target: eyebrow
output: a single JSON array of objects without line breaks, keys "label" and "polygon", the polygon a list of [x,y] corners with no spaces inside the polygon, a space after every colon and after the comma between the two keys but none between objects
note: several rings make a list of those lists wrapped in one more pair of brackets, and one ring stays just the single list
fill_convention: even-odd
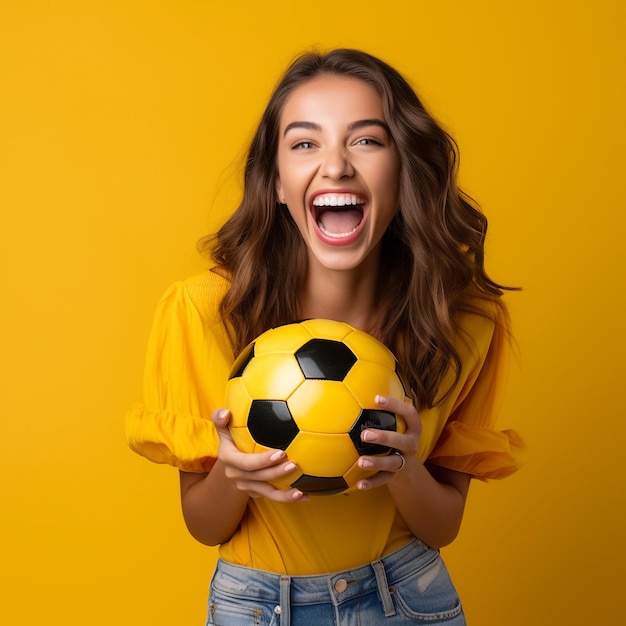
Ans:
[{"label": "eyebrow", "polygon": [[[351,131],[370,126],[377,126],[383,128],[389,135],[390,133],[388,125],[383,121],[374,117],[373,119],[368,119],[358,120],[349,124],[347,129]],[[284,136],[291,130],[295,128],[300,128],[310,130],[321,131],[322,127],[317,123],[305,121],[296,121],[287,125],[284,131],[283,136]]]}]

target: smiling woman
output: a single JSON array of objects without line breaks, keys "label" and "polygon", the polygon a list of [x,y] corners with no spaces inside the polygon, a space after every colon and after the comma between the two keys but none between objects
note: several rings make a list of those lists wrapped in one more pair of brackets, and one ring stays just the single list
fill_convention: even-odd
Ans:
[{"label": "smiling woman", "polygon": [[[505,477],[517,469],[522,444],[515,433],[495,430],[508,356],[508,315],[500,297],[503,289],[488,277],[483,266],[486,219],[456,186],[456,145],[429,115],[401,74],[380,60],[357,50],[337,50],[324,54],[307,54],[295,61],[274,91],[249,149],[242,203],[216,236],[204,241],[214,263],[210,271],[172,286],[158,309],[149,350],[144,401],[129,412],[127,432],[130,445],[149,459],[179,467],[184,518],[192,535],[204,544],[220,545],[220,559],[211,586],[208,624],[239,624],[244,614],[264,624],[378,623],[384,618],[397,625],[425,621],[458,625],[465,624],[461,603],[437,549],[453,541],[459,529],[471,478]],[[368,427],[361,432],[361,441],[391,447],[397,454],[360,457],[359,465],[374,471],[346,496],[310,497],[295,488],[277,488],[276,480],[298,469],[281,449],[252,454],[238,451],[228,429],[230,412],[221,406],[229,371],[238,353],[266,329],[305,317],[340,320],[376,336],[397,354],[399,372],[410,383],[413,405],[371,389],[372,404],[399,416],[407,426],[403,433]]]}]

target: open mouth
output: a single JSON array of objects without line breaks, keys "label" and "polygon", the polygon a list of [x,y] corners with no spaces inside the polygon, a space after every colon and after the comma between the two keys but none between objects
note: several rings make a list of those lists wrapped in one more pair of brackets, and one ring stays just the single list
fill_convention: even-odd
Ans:
[{"label": "open mouth", "polygon": [[313,217],[321,233],[327,237],[338,240],[349,237],[357,231],[363,220],[363,206],[366,201],[363,197],[349,193],[329,193],[316,196],[313,201]]}]

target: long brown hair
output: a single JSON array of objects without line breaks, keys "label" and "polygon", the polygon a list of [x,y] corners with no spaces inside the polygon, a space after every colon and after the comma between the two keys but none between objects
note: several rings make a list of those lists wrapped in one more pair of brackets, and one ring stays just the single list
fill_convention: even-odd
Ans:
[{"label": "long brown hair", "polygon": [[276,191],[279,120],[286,100],[296,87],[323,73],[359,79],[374,87],[382,99],[385,115],[400,160],[399,209],[382,240],[385,284],[382,319],[374,334],[393,350],[421,408],[435,405],[451,390],[440,390],[441,382],[450,367],[459,377],[461,364],[455,345],[459,332],[454,315],[462,310],[485,315],[480,299],[498,302],[504,288],[488,278],[484,266],[484,244],[488,222],[477,205],[457,187],[458,149],[453,139],[435,122],[405,79],[390,65],[360,50],[338,49],[326,53],[308,52],[293,62],[273,92],[248,150],[242,203],[215,236],[205,238],[200,245],[212,255],[216,271],[229,277],[232,283],[220,306],[221,315],[230,323],[231,340],[235,354],[266,329],[296,319],[298,289],[306,270],[306,252],[304,243],[286,207],[279,205]]}]

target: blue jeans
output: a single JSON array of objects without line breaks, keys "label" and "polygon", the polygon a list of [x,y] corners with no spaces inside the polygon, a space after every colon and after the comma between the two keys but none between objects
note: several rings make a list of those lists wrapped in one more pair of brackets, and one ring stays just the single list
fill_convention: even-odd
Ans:
[{"label": "blue jeans", "polygon": [[438,551],[430,548],[417,539],[390,555],[364,566],[329,575],[297,576],[280,575],[230,564],[220,559],[211,583],[207,625],[230,626],[368,626],[379,624],[394,626],[421,624],[444,624],[448,626],[462,626],[466,624],[459,598]]}]

